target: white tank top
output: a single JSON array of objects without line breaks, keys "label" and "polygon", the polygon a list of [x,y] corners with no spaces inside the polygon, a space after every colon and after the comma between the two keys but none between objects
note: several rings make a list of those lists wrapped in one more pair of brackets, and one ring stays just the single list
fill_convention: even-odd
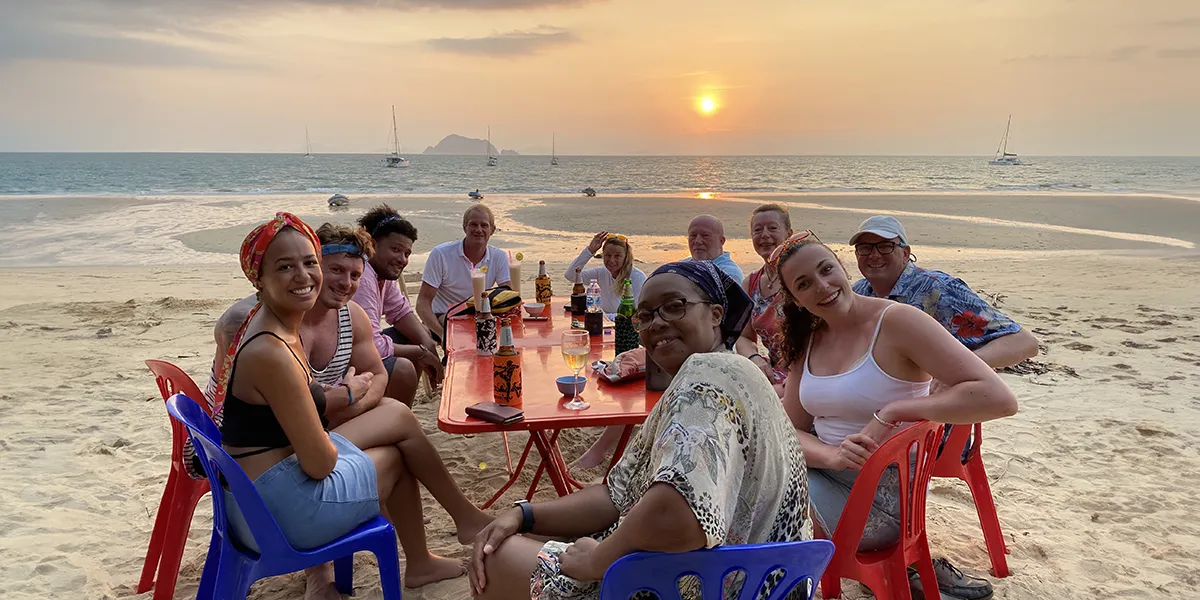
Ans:
[{"label": "white tank top", "polygon": [[812,341],[811,335],[808,343],[799,393],[801,405],[813,417],[816,436],[825,444],[839,446],[846,436],[861,431],[873,418],[873,413],[895,400],[928,396],[931,381],[913,382],[894,378],[882,370],[873,357],[873,350],[880,331],[884,315],[893,306],[889,306],[882,311],[866,354],[847,372],[828,376],[814,376],[809,369]]}]

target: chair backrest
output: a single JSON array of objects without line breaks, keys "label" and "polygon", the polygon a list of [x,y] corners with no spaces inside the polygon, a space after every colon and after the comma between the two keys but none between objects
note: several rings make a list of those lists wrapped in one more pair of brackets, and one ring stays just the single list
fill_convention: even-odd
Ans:
[{"label": "chair backrest", "polygon": [[[174,364],[164,361],[151,359],[144,362],[156,379],[156,383],[164,401],[175,394],[180,393],[193,398],[202,399],[203,395],[191,377]],[[172,462],[178,462],[183,460],[183,450],[184,443],[189,437],[184,425],[172,419]],[[200,404],[207,412],[207,403]]]},{"label": "chair backrest", "polygon": [[935,462],[944,427],[941,423],[924,421],[915,424],[897,433],[876,450],[861,469],[849,496],[832,539],[837,548],[856,553],[877,489],[879,480],[888,466],[898,465],[900,509],[901,543],[904,547],[920,538],[925,531],[926,493]]},{"label": "chair backrest", "polygon": [[256,543],[264,555],[292,554],[296,552],[285,539],[279,527],[252,483],[240,466],[221,446],[221,435],[215,424],[198,403],[183,394],[175,394],[167,400],[166,404],[169,414],[188,429],[197,455],[201,462],[212,489],[214,530],[227,539],[234,539],[229,529],[221,476],[234,497]]},{"label": "chair backrest", "polygon": [[722,547],[679,553],[639,552],[622,557],[612,564],[605,574],[601,586],[601,600],[627,600],[636,592],[645,590],[655,593],[660,600],[680,599],[679,580],[687,575],[700,579],[703,600],[723,600],[725,578],[741,570],[744,574],[743,584],[737,597],[741,600],[756,598],[765,581],[777,570],[783,571],[766,600],[781,600],[797,585],[805,586],[805,597],[811,599],[823,572],[834,554],[834,544],[826,540],[805,541]]},{"label": "chair backrest", "polygon": [[[959,477],[963,472],[962,465],[980,453],[981,437],[981,423],[976,423],[972,425],[947,425],[948,433],[934,467],[934,477]],[[970,440],[970,447],[966,446]]]}]

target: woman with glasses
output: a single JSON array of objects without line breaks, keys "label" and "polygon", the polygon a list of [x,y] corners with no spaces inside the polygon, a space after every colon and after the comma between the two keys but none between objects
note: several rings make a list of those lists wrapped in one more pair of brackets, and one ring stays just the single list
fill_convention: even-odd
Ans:
[{"label": "woman with glasses", "polygon": [[[826,537],[834,532],[857,474],[874,451],[894,433],[919,420],[965,425],[1015,414],[1018,405],[1013,394],[993,370],[950,335],[934,318],[909,305],[854,294],[840,259],[809,230],[789,238],[773,252],[770,261],[780,275],[785,291],[782,358],[790,367],[783,404],[792,421],[808,462],[814,518]],[[873,550],[893,545],[900,536],[898,472],[893,465],[882,478],[858,549]],[[945,383],[945,389],[934,394],[929,393],[931,377]]]},{"label": "woman with glasses", "polygon": [[[753,211],[750,222],[750,233],[754,249],[764,261],[764,266],[747,276],[742,283],[742,287],[751,297],[753,304],[752,319],[735,345],[737,352],[755,363],[771,381],[778,395],[782,397],[788,368],[780,361],[779,347],[782,339],[781,325],[783,320],[783,296],[778,275],[769,262],[769,257],[775,249],[793,234],[788,209],[780,204],[768,203],[759,206]],[[759,353],[759,340],[767,349],[766,357]]]},{"label": "woman with glasses", "polygon": [[[749,360],[728,351],[749,320],[750,302],[737,283],[708,262],[676,262],[662,266],[645,282],[634,319],[649,356],[674,378],[605,483],[547,502],[523,503],[501,514],[476,537],[470,572],[473,594],[480,598],[598,599],[600,579],[615,560],[634,551],[681,552],[723,545],[792,541],[811,538],[804,456],[771,384]],[[519,533],[576,541],[536,541]]]},{"label": "woman with glasses", "polygon": [[[568,281],[575,282],[575,269],[581,269],[582,282],[586,286],[591,279],[596,279],[601,289],[601,309],[611,321],[614,318],[622,298],[624,281],[628,278],[632,284],[632,293],[636,303],[647,276],[640,270],[633,266],[634,260],[631,247],[626,236],[602,231],[595,235],[587,247],[568,266],[564,275]],[[589,268],[583,268],[600,251],[604,266]]]}]

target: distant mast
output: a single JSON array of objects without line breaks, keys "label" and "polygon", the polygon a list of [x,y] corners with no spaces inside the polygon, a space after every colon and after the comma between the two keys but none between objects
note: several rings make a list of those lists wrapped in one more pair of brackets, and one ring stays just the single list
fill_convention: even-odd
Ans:
[{"label": "distant mast", "polygon": [[988,164],[995,166],[1018,166],[1024,164],[1015,153],[1011,153],[1007,152],[1007,143],[1009,136],[1011,125],[1011,113],[1008,118],[1004,135],[998,148],[995,157]]},{"label": "distant mast", "polygon": [[485,150],[486,150],[487,160],[486,162],[487,166],[498,166],[498,158],[492,155],[490,151],[492,146],[490,140],[490,125],[487,130],[487,138]]},{"label": "distant mast", "polygon": [[305,132],[306,144],[305,142],[306,151],[303,158],[312,158],[310,138],[309,137],[309,132],[307,127],[305,127]]},{"label": "distant mast", "polygon": [[553,167],[559,164],[556,154],[556,134],[552,133],[552,154],[550,163]]},{"label": "distant mast", "polygon": [[393,129],[390,141],[390,154],[386,156],[384,162],[385,166],[394,168],[399,167],[405,167],[409,166],[409,161],[400,155],[400,144],[398,136],[398,130],[394,105],[392,105],[392,111]]}]

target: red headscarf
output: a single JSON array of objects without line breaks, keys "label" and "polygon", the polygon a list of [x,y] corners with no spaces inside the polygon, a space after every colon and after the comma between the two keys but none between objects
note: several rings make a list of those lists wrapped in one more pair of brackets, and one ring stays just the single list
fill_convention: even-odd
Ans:
[{"label": "red headscarf", "polygon": [[313,245],[316,255],[321,256],[321,243],[314,230],[298,217],[290,213],[278,211],[273,219],[257,227],[249,233],[242,243],[239,254],[242,269],[248,279],[253,283],[257,283],[261,275],[259,271],[267,248],[280,231],[287,227],[292,227],[306,236]]},{"label": "red headscarf", "polygon": [[[257,284],[261,277],[260,270],[266,250],[277,235],[286,228],[290,227],[302,233],[312,244],[317,257],[321,255],[321,243],[313,229],[297,216],[286,212],[277,212],[273,219],[254,228],[243,241],[239,252],[240,264],[245,275],[252,283]],[[218,384],[214,402],[215,406],[222,407],[227,391],[229,376],[233,362],[249,323],[262,306],[261,300],[248,314],[238,329],[229,346],[218,379]],[[214,420],[221,423],[214,410]]]}]

